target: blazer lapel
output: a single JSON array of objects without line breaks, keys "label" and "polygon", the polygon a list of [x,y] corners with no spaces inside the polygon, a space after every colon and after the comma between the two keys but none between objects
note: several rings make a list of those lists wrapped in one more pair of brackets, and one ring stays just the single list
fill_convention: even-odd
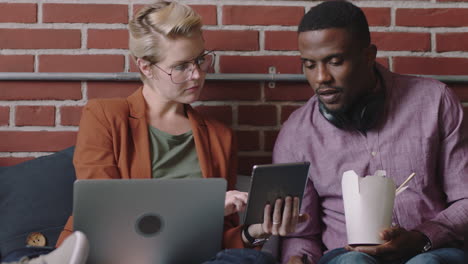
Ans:
[{"label": "blazer lapel", "polygon": [[152,174],[150,156],[150,147],[148,129],[148,124],[146,118],[146,103],[142,94],[142,88],[141,88],[127,98],[127,100],[129,107],[129,115],[128,119],[131,133],[131,138],[134,144],[134,149],[127,151],[134,152],[131,158],[131,162],[135,165],[131,166],[131,170],[130,174],[132,178],[151,178]]},{"label": "blazer lapel", "polygon": [[197,153],[202,174],[204,178],[210,178],[214,177],[212,162],[211,147],[208,130],[206,125],[204,121],[193,108],[189,105],[185,105],[186,112],[191,123]]}]

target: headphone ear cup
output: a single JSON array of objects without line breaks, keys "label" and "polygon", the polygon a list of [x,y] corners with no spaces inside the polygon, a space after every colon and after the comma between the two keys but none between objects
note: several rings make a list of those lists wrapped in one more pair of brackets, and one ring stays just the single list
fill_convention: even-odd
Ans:
[{"label": "headphone ear cup", "polygon": [[319,110],[322,115],[328,121],[336,127],[342,129],[344,129],[352,127],[362,132],[365,132],[376,124],[378,117],[380,117],[384,107],[385,98],[384,91],[379,93],[370,95],[364,98],[358,102],[355,106],[350,109],[348,113],[350,115],[346,115],[343,113],[338,113],[330,112],[319,100]]},{"label": "headphone ear cup", "polygon": [[342,129],[344,129],[347,125],[348,122],[346,118],[342,115],[338,113],[333,113],[329,111],[328,110],[323,104],[323,103],[319,101],[319,110],[322,115],[325,119],[336,127]]},{"label": "headphone ear cup", "polygon": [[365,132],[369,129],[375,126],[378,118],[380,117],[384,107],[385,97],[383,92],[378,93],[370,95],[364,98],[353,110],[352,116],[354,127],[360,131]]}]

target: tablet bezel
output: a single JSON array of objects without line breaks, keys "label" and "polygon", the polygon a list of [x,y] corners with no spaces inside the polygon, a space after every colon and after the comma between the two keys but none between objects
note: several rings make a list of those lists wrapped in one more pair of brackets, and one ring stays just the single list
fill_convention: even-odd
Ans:
[{"label": "tablet bezel", "polygon": [[263,222],[264,208],[267,202],[273,205],[277,197],[285,198],[287,195],[300,197],[301,204],[303,196],[309,172],[310,162],[296,162],[294,163],[283,163],[260,165],[256,165],[253,167],[248,201],[243,223],[249,225]]}]

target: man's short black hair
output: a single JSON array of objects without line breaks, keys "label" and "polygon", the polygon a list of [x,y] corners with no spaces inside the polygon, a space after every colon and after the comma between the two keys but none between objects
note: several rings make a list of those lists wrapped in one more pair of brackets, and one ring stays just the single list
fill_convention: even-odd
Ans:
[{"label": "man's short black hair", "polygon": [[360,8],[349,2],[336,0],[334,1],[326,1],[312,8],[305,14],[300,23],[298,29],[298,33],[323,29],[336,28],[343,28],[349,31],[353,37],[360,41],[362,47],[366,47],[370,45],[370,34],[367,20],[363,12]]}]

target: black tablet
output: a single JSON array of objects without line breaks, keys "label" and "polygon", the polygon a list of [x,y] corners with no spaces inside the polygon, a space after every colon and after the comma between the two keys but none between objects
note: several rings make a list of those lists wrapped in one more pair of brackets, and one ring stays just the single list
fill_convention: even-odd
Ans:
[{"label": "black tablet", "polygon": [[285,163],[279,164],[255,165],[253,168],[247,208],[244,220],[244,224],[249,225],[263,222],[264,208],[268,201],[273,206],[277,198],[285,198],[286,196],[299,197],[301,202],[306,184],[310,162],[300,162],[298,163]]}]

